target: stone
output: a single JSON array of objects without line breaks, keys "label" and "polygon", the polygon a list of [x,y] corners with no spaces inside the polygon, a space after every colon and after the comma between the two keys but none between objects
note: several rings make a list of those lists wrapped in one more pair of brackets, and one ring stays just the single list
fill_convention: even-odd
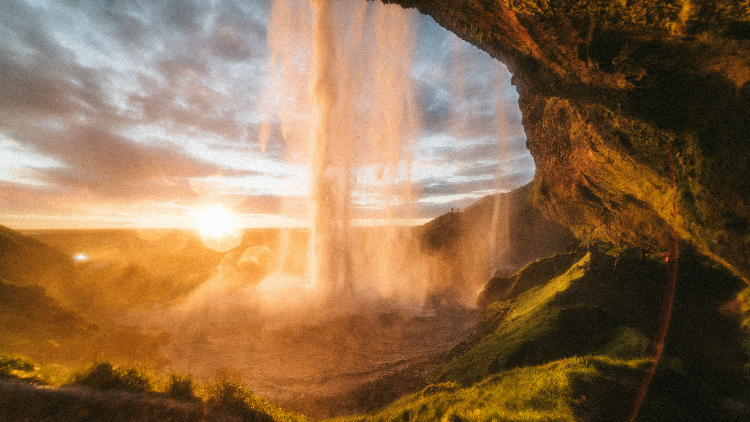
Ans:
[{"label": "stone", "polygon": [[545,216],[569,227],[581,240],[597,240],[667,251],[680,237],[748,281],[750,277],[750,110],[750,4],[746,1],[648,1],[615,2],[604,0],[562,2],[526,0],[382,0],[406,7],[415,7],[447,29],[504,63],[514,75],[528,146],[536,164],[534,201]]}]

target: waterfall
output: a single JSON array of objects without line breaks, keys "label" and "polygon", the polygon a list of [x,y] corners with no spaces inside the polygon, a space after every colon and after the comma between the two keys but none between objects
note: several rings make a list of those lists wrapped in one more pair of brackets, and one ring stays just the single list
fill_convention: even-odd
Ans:
[{"label": "waterfall", "polygon": [[[264,96],[267,112],[277,118],[290,157],[301,157],[310,168],[310,200],[311,230],[308,282],[330,301],[342,302],[355,296],[357,276],[353,267],[352,242],[353,192],[365,192],[372,202],[383,208],[387,216],[390,205],[405,201],[409,194],[409,166],[419,126],[409,74],[415,40],[415,12],[372,2],[346,2],[327,0],[311,0],[307,6],[290,0],[276,0],[272,12],[268,41],[271,54],[270,77],[274,82]],[[270,131],[266,128],[261,131],[261,145],[267,142]]]}]

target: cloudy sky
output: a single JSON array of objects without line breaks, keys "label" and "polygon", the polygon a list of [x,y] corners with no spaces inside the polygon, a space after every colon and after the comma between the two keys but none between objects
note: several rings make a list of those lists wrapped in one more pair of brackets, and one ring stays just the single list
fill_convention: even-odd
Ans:
[{"label": "cloudy sky", "polygon": [[[268,38],[273,3],[261,0],[214,1],[164,0],[0,0],[0,224],[16,228],[80,227],[186,226],[195,211],[217,203],[242,216],[245,226],[304,224],[310,188],[309,164],[295,155],[266,103],[271,80]],[[520,186],[532,180],[534,167],[525,145],[516,93],[506,69],[484,53],[458,39],[427,17],[415,16],[417,37],[410,74],[420,125],[410,165],[411,218],[432,218],[455,207],[464,207],[485,195]],[[379,218],[383,204],[355,185],[352,192],[356,218]],[[270,128],[268,144],[262,149],[259,140],[260,127]],[[369,8],[387,6],[369,2]]]}]

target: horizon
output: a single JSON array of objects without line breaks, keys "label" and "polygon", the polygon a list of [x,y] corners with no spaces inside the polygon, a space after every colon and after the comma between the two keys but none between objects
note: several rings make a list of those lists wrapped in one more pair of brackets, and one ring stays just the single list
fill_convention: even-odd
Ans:
[{"label": "horizon", "polygon": [[[282,80],[286,67],[271,56],[291,48],[281,29],[271,27],[273,2],[256,1],[187,6],[166,0],[142,5],[88,3],[68,4],[11,0],[0,22],[6,34],[0,45],[0,93],[0,224],[17,229],[147,227],[191,228],[190,215],[203,208],[220,204],[244,220],[243,227],[306,226],[313,216],[310,152],[292,140],[282,112],[284,90],[296,89]],[[501,63],[442,28],[429,17],[391,5],[367,2],[364,31],[372,31],[370,18],[386,8],[410,19],[415,38],[412,54],[394,60],[411,61],[407,74],[419,126],[414,138],[399,139],[411,151],[401,151],[397,165],[361,151],[351,169],[350,211],[354,221],[431,219],[454,208],[464,208],[484,196],[522,186],[534,178],[534,162],[526,148],[516,90],[511,84],[509,71]],[[364,52],[373,50],[376,37],[365,36],[357,48]],[[315,109],[299,109],[305,119],[315,115]],[[376,80],[375,74],[361,71],[364,78]]]},{"label": "horizon", "polygon": [[[74,217],[64,225],[46,226],[16,224],[10,225],[0,221],[0,225],[19,232],[46,231],[98,230],[169,230],[200,231],[192,224],[154,226],[156,225],[145,225],[141,226],[120,224],[114,222],[109,225],[104,224],[94,225],[90,219],[79,220],[77,225]],[[391,219],[356,219],[350,220],[350,226],[354,228],[359,227],[409,227],[423,225],[439,217],[439,215],[433,218]],[[269,223],[265,225],[242,225],[233,227],[238,230],[269,229],[310,229],[311,223],[299,220],[288,219],[288,225],[273,225]],[[286,220],[273,219],[277,216],[268,216],[270,218],[258,221],[277,221],[286,222]]]}]

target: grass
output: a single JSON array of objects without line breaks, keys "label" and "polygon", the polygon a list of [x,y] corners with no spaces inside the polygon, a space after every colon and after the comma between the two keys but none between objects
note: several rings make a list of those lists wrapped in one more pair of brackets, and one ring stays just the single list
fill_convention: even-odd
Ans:
[{"label": "grass", "polygon": [[70,382],[76,370],[65,365],[55,364],[47,364],[41,365],[22,355],[14,354],[4,354],[0,353],[0,379],[13,379],[21,381],[53,386],[61,386]]},{"label": "grass", "polygon": [[210,407],[233,415],[237,415],[245,419],[261,422],[271,422],[275,419],[269,414],[271,409],[269,403],[257,397],[240,383],[230,379],[224,378],[216,381],[212,384],[208,386],[208,398],[207,402]]},{"label": "grass", "polygon": [[261,397],[257,396],[238,381],[225,377],[217,379],[205,386],[201,387],[196,386],[197,393],[211,409],[240,417],[246,420],[258,422],[309,422],[313,420],[303,415],[281,409]]},{"label": "grass", "polygon": [[39,381],[37,366],[35,364],[26,358],[21,356],[5,355],[0,355],[0,378],[34,381]]},{"label": "grass", "polygon": [[547,304],[556,294],[565,290],[575,281],[580,279],[584,276],[585,271],[591,260],[591,254],[587,253],[584,257],[574,264],[562,275],[554,278],[545,284],[525,292],[517,298],[513,306],[510,316],[511,319],[519,318]]},{"label": "grass", "polygon": [[[598,249],[586,254],[562,254],[530,264],[514,277],[524,279],[523,286],[505,300],[496,300],[485,307],[485,322],[492,321],[484,336],[471,349],[436,371],[429,386],[373,413],[336,419],[341,422],[412,421],[531,421],[626,420],[646,369],[652,345],[653,326],[661,301],[666,270],[662,257],[644,257],[641,250],[616,248]],[[747,420],[747,410],[731,408],[732,403],[750,402],[750,382],[734,369],[748,361],[736,348],[740,325],[727,319],[723,310],[727,301],[736,300],[744,319],[745,335],[750,329],[750,288],[741,289],[736,279],[688,247],[681,246],[677,293],[667,344],[642,410],[645,420]],[[119,367],[105,362],[96,364],[70,378],[73,383],[100,389],[117,390],[194,402],[202,412],[245,420],[300,422],[310,420],[301,415],[284,412],[234,380],[224,377],[205,385],[196,383],[192,376],[173,373],[165,380],[135,368]],[[0,355],[0,376],[44,382],[44,370],[24,357]]]},{"label": "grass", "polygon": [[602,354],[615,358],[624,359],[631,359],[643,357],[648,355],[652,344],[651,340],[646,337],[643,333],[631,327],[623,325],[618,328],[612,340],[605,345],[601,350]]},{"label": "grass", "polygon": [[[456,383],[443,383],[430,385],[421,392],[403,398],[377,413],[336,419],[337,422],[470,421],[524,422],[529,421],[570,422],[580,420],[578,413],[587,403],[585,393],[607,383],[624,383],[631,378],[639,378],[648,363],[645,359],[624,361],[601,356],[589,356],[564,359],[542,365],[519,368],[503,371],[469,387],[462,388]],[[626,404],[632,401],[633,389],[625,389],[621,394]]]},{"label": "grass", "polygon": [[117,391],[198,403],[203,402],[206,412],[233,420],[238,417],[242,420],[275,422],[307,422],[311,420],[302,415],[282,410],[266,400],[255,395],[240,382],[226,378],[219,378],[207,384],[198,384],[191,375],[172,372],[166,379],[148,373],[144,370],[136,367],[117,366],[107,362],[98,362],[86,368],[77,370],[58,365],[40,366],[24,356],[0,354],[0,379],[14,379],[20,381],[60,387],[68,385],[81,386],[102,391]]},{"label": "grass", "polygon": [[[528,289],[520,289],[523,293],[487,304],[483,318],[495,320],[494,328],[466,353],[440,368],[432,380],[435,384],[419,395],[402,400],[376,414],[346,420],[358,421],[435,420],[559,421],[578,420],[627,420],[653,347],[651,338],[657,327],[667,273],[664,259],[657,254],[647,255],[636,249],[598,248],[582,258],[558,276],[544,279],[551,273],[533,263],[524,269]],[[677,286],[668,336],[659,365],[640,413],[642,420],[748,420],[748,408],[733,404],[750,402],[748,370],[750,351],[750,288],[742,287],[741,281],[688,245],[681,244]],[[742,318],[729,317],[727,312],[737,307]],[[540,278],[531,277],[536,269]]]},{"label": "grass", "polygon": [[573,264],[582,259],[582,255],[573,253],[568,254],[557,254],[551,257],[539,259],[526,265],[515,274],[509,277],[491,279],[478,298],[477,303],[481,306],[487,306],[498,300],[506,300],[513,296],[517,296],[538,285],[546,282],[567,272]]},{"label": "grass", "polygon": [[[592,255],[587,254],[562,274],[538,286],[528,289],[513,301],[509,315],[501,325],[467,353],[447,365],[437,372],[434,381],[441,382],[455,382],[464,386],[472,385],[502,368],[515,364],[519,364],[521,359],[531,359],[537,362],[564,357],[568,352],[556,347],[569,341],[550,342],[552,333],[574,334],[564,326],[567,321],[573,319],[588,323],[589,318],[600,319],[597,310],[593,308],[574,307],[569,309],[563,309],[545,306],[555,298],[557,294],[568,289],[570,285],[583,277]],[[529,353],[530,349],[543,343],[548,346],[544,356]],[[548,267],[549,262],[539,263]],[[541,275],[548,271],[540,271]],[[534,270],[526,267],[529,272]]]}]

